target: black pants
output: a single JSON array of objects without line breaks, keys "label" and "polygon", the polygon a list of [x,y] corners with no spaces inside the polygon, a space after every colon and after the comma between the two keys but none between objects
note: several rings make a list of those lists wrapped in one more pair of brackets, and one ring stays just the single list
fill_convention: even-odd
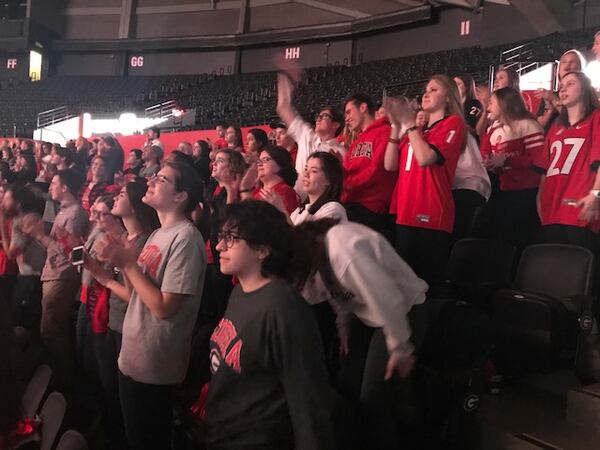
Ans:
[{"label": "black pants", "polygon": [[379,214],[372,211],[358,203],[350,203],[344,205],[347,213],[348,220],[354,222],[359,223],[379,232],[383,229],[385,229],[388,222],[388,214]]},{"label": "black pants", "polygon": [[328,370],[331,378],[334,379],[336,373],[339,367],[339,343],[337,338],[336,321],[336,316],[335,312],[328,302],[326,301],[313,305],[312,307],[320,332]]},{"label": "black pants", "polygon": [[19,275],[16,280],[12,294],[12,300],[13,322],[14,326],[22,326],[38,337],[42,311],[41,303],[42,293],[42,287],[39,275],[27,275],[23,276]]},{"label": "black pants", "polygon": [[132,450],[171,450],[173,420],[172,385],[155,385],[140,383],[124,375],[119,370],[119,394],[127,439]]},{"label": "black pants", "polygon": [[[383,329],[369,327],[355,319],[351,325],[349,340],[349,354],[341,359],[337,383],[340,390],[346,398],[359,403],[360,428],[365,433],[358,438],[361,443],[354,448],[371,448],[381,450],[395,450],[399,448],[398,427],[399,411],[410,395],[410,385],[396,375],[389,380],[384,380],[385,371],[389,357]],[[423,304],[413,306],[407,317],[412,331],[411,340],[417,352],[423,342],[428,325],[427,308]]]},{"label": "black pants", "polygon": [[466,238],[471,236],[473,230],[475,215],[478,209],[485,205],[485,198],[475,191],[468,189],[456,189],[452,191],[455,207],[455,219],[452,237],[453,242]]},{"label": "black pants", "polygon": [[547,225],[542,227],[545,239],[549,243],[576,245],[590,250],[594,255],[598,255],[598,234],[586,228],[574,226],[554,224],[555,225]]},{"label": "black pants", "polygon": [[412,227],[401,225],[396,225],[396,249],[399,255],[408,263],[418,276],[427,282],[430,286],[436,286],[442,282],[449,254],[451,242],[451,235],[447,232],[422,228]]},{"label": "black pants", "polygon": [[104,401],[104,425],[109,443],[115,448],[125,448],[126,440],[119,396],[118,370],[118,366],[117,362],[121,347],[122,334],[110,329],[106,333],[96,334],[93,337],[97,360],[100,380],[102,386]]},{"label": "black pants", "polygon": [[524,248],[539,241],[540,236],[540,223],[536,208],[536,201],[537,189],[527,189],[529,190],[501,191],[497,193],[492,212],[492,223],[493,237],[513,244],[517,249],[519,255]]}]

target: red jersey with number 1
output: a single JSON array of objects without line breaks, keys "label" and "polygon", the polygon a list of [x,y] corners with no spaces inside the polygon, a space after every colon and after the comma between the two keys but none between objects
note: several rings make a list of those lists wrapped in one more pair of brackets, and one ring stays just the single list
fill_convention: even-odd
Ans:
[{"label": "red jersey with number 1", "polygon": [[540,209],[542,225],[560,224],[584,227],[589,226],[586,222],[579,220],[580,208],[574,206],[576,202],[587,195],[592,188],[596,177],[596,171],[600,162],[600,111],[596,110],[586,118],[575,125],[567,127],[557,121],[550,129],[547,136],[545,150],[539,160],[535,162],[535,166],[543,170],[545,179],[541,195]]},{"label": "red jersey with number 1", "polygon": [[462,117],[455,115],[451,115],[437,122],[430,128],[424,131],[423,136],[426,141],[438,155],[438,162],[425,167],[418,166],[407,136],[400,143],[400,154],[399,175],[393,202],[389,212],[396,215],[396,223],[401,225],[445,231],[451,234],[454,226],[454,203],[452,193],[452,186],[459,157],[464,146],[466,137],[466,124]]}]

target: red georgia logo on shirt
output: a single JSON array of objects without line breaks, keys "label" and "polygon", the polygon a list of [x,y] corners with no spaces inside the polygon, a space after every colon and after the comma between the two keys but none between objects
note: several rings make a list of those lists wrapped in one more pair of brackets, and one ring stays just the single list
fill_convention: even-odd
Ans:
[{"label": "red georgia logo on shirt", "polygon": [[237,373],[241,373],[240,357],[243,344],[242,339],[238,336],[237,331],[234,325],[230,320],[223,318],[211,336],[211,340],[215,346],[210,352],[210,367],[213,374],[217,372],[222,361],[231,367]]},{"label": "red georgia logo on shirt", "polygon": [[162,259],[162,255],[158,246],[154,245],[149,245],[143,249],[138,259],[138,265],[147,273],[151,275],[151,277],[156,278],[159,266]]},{"label": "red georgia logo on shirt", "polygon": [[372,158],[372,151],[373,153],[372,147],[373,147],[371,142],[360,142],[362,143],[358,143],[352,152],[351,156],[352,158],[361,157],[366,157],[370,159]]}]

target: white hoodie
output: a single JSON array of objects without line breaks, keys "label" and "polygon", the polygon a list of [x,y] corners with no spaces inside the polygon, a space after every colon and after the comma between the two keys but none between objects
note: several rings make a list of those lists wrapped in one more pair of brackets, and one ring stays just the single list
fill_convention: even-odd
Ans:
[{"label": "white hoodie", "polygon": [[[352,316],[356,315],[367,326],[383,328],[388,352],[396,351],[407,357],[415,350],[409,340],[411,331],[407,316],[413,305],[423,303],[428,287],[401,258],[383,236],[367,227],[356,223],[349,222],[336,225],[329,230],[325,237],[325,244],[333,272],[345,291],[342,298],[328,299],[337,314],[337,324],[340,334],[347,332]],[[317,276],[306,285],[303,294],[311,304],[323,300],[324,287],[321,279]]]}]

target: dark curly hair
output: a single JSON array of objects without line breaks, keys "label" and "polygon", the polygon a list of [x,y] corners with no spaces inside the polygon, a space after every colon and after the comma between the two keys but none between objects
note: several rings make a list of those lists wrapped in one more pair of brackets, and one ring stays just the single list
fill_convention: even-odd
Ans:
[{"label": "dark curly hair", "polygon": [[287,275],[291,252],[291,227],[288,223],[286,218],[277,208],[266,202],[254,200],[247,200],[227,205],[223,215],[218,224],[219,230],[232,230],[252,248],[257,249],[261,247],[269,248],[269,255],[262,261],[261,274],[265,277],[275,276],[283,277]]},{"label": "dark curly hair", "polygon": [[317,272],[321,275],[322,281],[332,297],[338,296],[342,289],[331,267],[325,244],[325,236],[332,227],[338,224],[339,221],[334,219],[322,219],[315,221],[307,221],[297,226],[293,227],[291,239],[292,251],[292,258],[288,273],[287,279],[291,286],[297,290],[301,291],[310,278],[314,276]]}]

